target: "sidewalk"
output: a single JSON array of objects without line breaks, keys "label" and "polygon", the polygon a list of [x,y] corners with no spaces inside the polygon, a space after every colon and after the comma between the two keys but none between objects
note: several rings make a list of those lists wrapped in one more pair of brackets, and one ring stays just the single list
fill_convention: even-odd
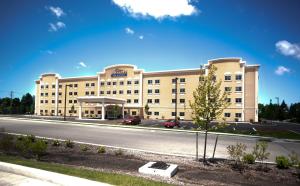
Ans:
[{"label": "sidewalk", "polygon": [[53,186],[57,185],[68,186],[80,185],[97,186],[110,186],[109,184],[93,181],[81,178],[66,175],[47,171],[18,165],[8,163],[0,162],[0,185],[36,185],[36,186],[40,185]]}]

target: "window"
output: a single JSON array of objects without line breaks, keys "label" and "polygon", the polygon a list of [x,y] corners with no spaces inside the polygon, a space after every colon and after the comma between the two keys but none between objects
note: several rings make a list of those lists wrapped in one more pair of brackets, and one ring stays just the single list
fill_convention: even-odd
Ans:
[{"label": "window", "polygon": [[48,103],[48,100],[45,100],[45,103]]},{"label": "window", "polygon": [[52,104],[56,103],[55,102],[55,100],[52,100]]},{"label": "window", "polygon": [[159,115],[159,112],[154,112],[154,115],[157,116]]},{"label": "window", "polygon": [[131,103],[131,99],[127,99],[127,103]]},{"label": "window", "polygon": [[103,95],[104,93],[104,91],[100,91],[100,94]]},{"label": "window", "polygon": [[59,86],[60,90],[62,87],[61,83]]},{"label": "window", "polygon": [[150,111],[146,114],[151,115],[152,115],[152,111],[151,113]]},{"label": "window", "polygon": [[242,81],[242,75],[241,74],[237,74],[236,76],[236,80],[240,81],[241,79]]},{"label": "window", "polygon": [[183,104],[185,103],[185,99],[180,99],[180,103]]},{"label": "window", "polygon": [[111,91],[108,91],[105,93],[110,94],[111,94]]},{"label": "window", "polygon": [[44,96],[44,93],[41,93],[41,96]]},{"label": "window", "polygon": [[61,104],[62,102],[62,100],[58,100],[58,103]]},{"label": "window", "polygon": [[123,94],[123,90],[119,90],[119,94]]},{"label": "window", "polygon": [[155,94],[159,94],[160,92],[160,90],[159,89],[155,89]]},{"label": "window", "polygon": [[134,99],[134,103],[138,103],[139,102],[138,99]]},{"label": "window", "polygon": [[158,104],[160,103],[160,100],[159,99],[155,99],[155,103]]},{"label": "window", "polygon": [[101,86],[105,86],[103,85],[106,83],[102,82],[100,84]]},{"label": "window", "polygon": [[48,110],[45,110],[45,113],[48,113]]},{"label": "window", "polygon": [[204,81],[204,76],[200,76],[199,79],[199,81]]},{"label": "window", "polygon": [[45,87],[47,90],[49,86],[47,85],[45,85]]},{"label": "window", "polygon": [[236,98],[235,101],[237,103],[242,103],[242,98]]},{"label": "window", "polygon": [[70,105],[72,102],[72,100],[69,100]]},{"label": "window", "polygon": [[147,99],[147,103],[152,104],[152,99]]},{"label": "window", "polygon": [[120,81],[119,83],[120,85],[124,85],[124,81]]},{"label": "window", "polygon": [[52,92],[52,96],[55,96],[55,92]]},{"label": "window", "polygon": [[175,116],[175,112],[172,112],[171,115],[174,116]]},{"label": "window", "polygon": [[72,95],[74,93],[70,92],[69,91],[69,95]]},{"label": "window", "polygon": [[185,93],[185,88],[180,88],[180,93],[183,94]]},{"label": "window", "polygon": [[73,92],[75,93],[73,94],[77,96],[79,94],[77,92]]},{"label": "window", "polygon": [[152,89],[148,89],[148,94],[152,94]]},{"label": "window", "polygon": [[139,84],[139,82],[140,81],[136,80],[135,79],[134,84]]},{"label": "window", "polygon": [[53,90],[55,87],[55,85],[52,85]]},{"label": "window", "polygon": [[67,85],[71,88],[74,86],[71,84]]},{"label": "window", "polygon": [[160,80],[158,79],[159,80],[155,80],[155,84],[160,84]]},{"label": "window", "polygon": [[229,113],[224,113],[224,117],[230,117],[231,114]]},{"label": "window", "polygon": [[89,83],[86,83],[86,87],[89,87]]},{"label": "window", "polygon": [[95,92],[93,91],[91,91],[91,95],[95,95]]},{"label": "window", "polygon": [[89,95],[89,92],[87,91],[86,90],[85,95]]},{"label": "window", "polygon": [[240,92],[242,91],[242,87],[240,86],[236,87],[235,86],[235,91]]},{"label": "window", "polygon": [[77,102],[77,100],[74,100],[73,103],[76,104]]},{"label": "window", "polygon": [[181,112],[180,111],[179,116],[184,117],[185,116],[185,112]]},{"label": "window", "polygon": [[95,83],[91,83],[91,87],[94,87],[95,85]]},{"label": "window", "polygon": [[231,81],[231,75],[225,75],[225,81]]},{"label": "window", "polygon": [[101,111],[98,111],[98,114],[101,114]]},{"label": "window", "polygon": [[118,83],[114,81],[113,84],[114,85],[116,85]]},{"label": "window", "polygon": [[58,110],[58,113],[61,113],[61,110]]},{"label": "window", "polygon": [[139,92],[139,90],[134,90],[134,94],[138,94]]},{"label": "window", "polygon": [[127,94],[131,94],[131,90],[127,90]]},{"label": "window", "polygon": [[231,102],[231,98],[226,98],[226,100],[229,104]]},{"label": "window", "polygon": [[148,84],[153,84],[153,81],[152,80],[148,80]]},{"label": "window", "polygon": [[172,104],[175,104],[176,103],[176,99],[172,99]]},{"label": "window", "polygon": [[185,83],[185,78],[180,78],[180,83]]},{"label": "window", "polygon": [[111,85],[111,82],[107,82],[107,85]]},{"label": "window", "polygon": [[232,91],[231,90],[231,87],[225,87],[225,91],[228,92]]},{"label": "window", "polygon": [[48,95],[48,93],[45,93],[46,98]]},{"label": "window", "polygon": [[115,90],[114,89],[113,94],[116,94],[118,92]]},{"label": "window", "polygon": [[136,111],[132,111],[132,115],[135,116],[136,115]]},{"label": "window", "polygon": [[40,103],[44,103],[43,99],[42,101],[41,99]]},{"label": "window", "polygon": [[242,114],[240,113],[235,113],[235,117],[237,118],[241,118],[242,116]]},{"label": "window", "polygon": [[62,92],[59,92],[59,96],[63,95],[62,94]]},{"label": "window", "polygon": [[[41,85],[41,89],[44,89],[44,85]],[[42,110],[41,109],[41,111],[42,111]]]},{"label": "window", "polygon": [[78,84],[74,84],[74,87],[77,88],[78,86]]},{"label": "window", "polygon": [[172,78],[172,82],[174,85],[177,81],[177,79],[175,77],[173,80]]},{"label": "window", "polygon": [[92,110],[91,109],[90,114],[94,114],[94,111]]},{"label": "window", "polygon": [[131,85],[131,81],[127,81],[127,85]]},{"label": "window", "polygon": [[172,94],[175,94],[176,93],[176,89],[172,89]]},{"label": "window", "polygon": [[85,114],[88,114],[89,113],[88,110],[85,110]]}]

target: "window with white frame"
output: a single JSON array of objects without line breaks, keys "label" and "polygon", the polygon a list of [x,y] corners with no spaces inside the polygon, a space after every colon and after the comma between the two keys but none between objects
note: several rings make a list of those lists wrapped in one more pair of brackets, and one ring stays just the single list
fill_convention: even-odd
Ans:
[{"label": "window with white frame", "polygon": [[224,117],[230,117],[231,114],[229,113],[224,113]]},{"label": "window with white frame", "polygon": [[231,81],[231,75],[225,75],[225,81]]},{"label": "window with white frame", "polygon": [[242,87],[241,86],[237,86],[236,88],[235,86],[235,91],[237,92],[241,92],[242,91]]},{"label": "window with white frame", "polygon": [[242,80],[242,75],[240,74],[236,74],[236,80],[238,81]]},{"label": "window with white frame", "polygon": [[242,116],[242,114],[240,113],[235,113],[235,117],[237,118],[241,118]]},{"label": "window with white frame", "polygon": [[235,102],[238,103],[242,103],[242,98],[235,98]]},{"label": "window with white frame", "polygon": [[154,83],[153,82],[152,80],[148,80],[148,84],[150,85]]}]

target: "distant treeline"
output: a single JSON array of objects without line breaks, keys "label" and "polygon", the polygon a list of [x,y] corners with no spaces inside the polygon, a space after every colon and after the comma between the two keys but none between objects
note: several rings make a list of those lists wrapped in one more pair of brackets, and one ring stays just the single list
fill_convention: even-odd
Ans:
[{"label": "distant treeline", "polygon": [[2,98],[0,98],[0,114],[33,114],[34,112],[34,96],[30,95],[32,94],[26,93],[28,94],[23,95],[20,101],[20,98],[14,98],[12,99],[8,97]]},{"label": "distant treeline", "polygon": [[275,120],[279,120],[281,121],[286,120],[300,123],[300,102],[292,104],[289,106],[284,102],[286,101],[282,101],[282,102],[280,105],[276,104],[272,104],[272,102],[271,102],[268,104],[260,104],[258,105],[259,111],[259,117],[260,119]]}]

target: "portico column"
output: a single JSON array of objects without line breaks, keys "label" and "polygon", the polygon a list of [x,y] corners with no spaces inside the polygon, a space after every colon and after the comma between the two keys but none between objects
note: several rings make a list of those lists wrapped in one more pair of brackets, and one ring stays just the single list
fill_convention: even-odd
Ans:
[{"label": "portico column", "polygon": [[124,102],[122,105],[122,117],[124,120]]},{"label": "portico column", "polygon": [[82,102],[79,102],[79,119],[82,119]]},{"label": "portico column", "polygon": [[104,100],[102,103],[102,116],[101,120],[105,120],[105,111]]}]

